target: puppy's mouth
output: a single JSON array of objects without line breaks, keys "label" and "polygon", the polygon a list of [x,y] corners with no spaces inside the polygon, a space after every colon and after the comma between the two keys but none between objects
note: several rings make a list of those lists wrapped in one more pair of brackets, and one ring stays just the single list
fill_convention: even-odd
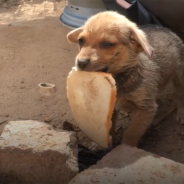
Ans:
[{"label": "puppy's mouth", "polygon": [[108,71],[108,67],[104,67],[95,71],[98,72],[102,72],[107,73]]}]

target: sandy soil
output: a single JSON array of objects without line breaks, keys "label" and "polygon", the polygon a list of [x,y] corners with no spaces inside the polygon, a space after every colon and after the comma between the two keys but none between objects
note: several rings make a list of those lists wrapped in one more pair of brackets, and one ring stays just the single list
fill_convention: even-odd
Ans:
[{"label": "sandy soil", "polygon": [[[76,46],[68,44],[66,38],[69,29],[61,25],[58,17],[61,14],[66,2],[64,1],[48,1],[37,0],[27,3],[21,3],[17,6],[11,5],[7,8],[0,8],[0,38],[1,42],[0,49],[0,80],[1,84],[0,97],[0,107],[1,111],[0,116],[0,124],[5,125],[4,121],[26,119],[36,119],[41,121],[45,120],[55,126],[60,127],[63,121],[72,121],[72,118],[66,96],[66,77],[74,63],[75,56],[78,50]],[[37,85],[41,82],[47,82],[55,84],[57,91],[54,96],[46,98],[41,96],[37,89]],[[3,127],[1,125],[1,132]]]},{"label": "sandy soil", "polygon": [[[4,126],[8,121],[13,120],[33,119],[43,121],[52,125],[57,128],[62,128],[63,122],[73,122],[66,94],[66,78],[71,68],[74,64],[74,58],[78,51],[77,46],[68,44],[66,39],[66,35],[70,30],[60,24],[59,17],[66,3],[64,0],[34,0],[30,1],[12,0],[0,0],[0,38],[1,42],[0,47],[0,81],[1,85],[0,92],[0,135]],[[151,129],[144,138],[142,143],[141,148],[184,163],[184,136],[184,125],[177,123],[174,118],[174,112],[156,126]],[[55,84],[57,89],[56,93],[51,97],[44,97],[39,94],[37,86],[41,82],[47,82]],[[167,99],[162,103],[165,105],[160,112],[163,116],[163,110],[168,108],[172,109],[173,106],[171,100],[172,94],[167,98],[166,92],[163,96]],[[121,123],[129,122],[129,117],[123,117]]]}]

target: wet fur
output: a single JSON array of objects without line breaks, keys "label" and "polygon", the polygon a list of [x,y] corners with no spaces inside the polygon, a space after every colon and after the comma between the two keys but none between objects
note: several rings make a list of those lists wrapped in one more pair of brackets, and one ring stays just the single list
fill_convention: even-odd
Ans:
[{"label": "wet fur", "polygon": [[[146,131],[153,119],[157,110],[157,96],[162,89],[171,81],[175,87],[175,101],[177,108],[177,121],[184,121],[184,46],[180,38],[169,30],[165,28],[150,25],[139,28],[133,23],[123,16],[117,13],[108,11],[106,12],[100,13],[90,18],[83,27],[82,27],[70,32],[67,36],[68,40],[73,43],[77,43],[80,38],[85,38],[85,44],[80,47],[80,51],[76,58],[76,67],[79,58],[91,58],[88,66],[83,70],[88,71],[97,71],[105,67],[109,67],[107,72],[111,73],[116,81],[117,89],[117,100],[115,110],[117,112],[121,110],[125,111],[134,110],[134,115],[131,124],[124,133],[122,142],[132,146],[137,146],[139,141]],[[100,45],[105,41],[115,43],[114,47],[104,48]]]}]

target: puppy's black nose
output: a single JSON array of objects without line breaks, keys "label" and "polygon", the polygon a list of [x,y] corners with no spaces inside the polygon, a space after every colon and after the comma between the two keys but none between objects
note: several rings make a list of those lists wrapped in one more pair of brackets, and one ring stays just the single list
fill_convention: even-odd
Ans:
[{"label": "puppy's black nose", "polygon": [[78,59],[78,66],[80,69],[84,69],[88,64],[90,61],[90,59],[89,58],[85,59],[87,58],[83,59]]}]

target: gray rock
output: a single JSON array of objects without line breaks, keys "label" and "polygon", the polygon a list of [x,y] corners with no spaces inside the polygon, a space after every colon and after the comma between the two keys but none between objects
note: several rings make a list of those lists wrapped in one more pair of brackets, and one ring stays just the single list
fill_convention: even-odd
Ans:
[{"label": "gray rock", "polygon": [[134,148],[125,145],[121,145],[117,147],[104,157],[103,156],[102,160],[95,165],[77,175],[69,184],[125,184],[184,184],[184,165],[162,157],[144,151],[140,149]]},{"label": "gray rock", "polygon": [[30,120],[24,121],[12,121],[7,124],[0,138],[0,183],[24,184],[28,183],[41,184],[60,184],[64,184],[69,182],[78,172],[77,153],[77,141],[75,135],[72,133],[64,131],[56,131],[50,126],[44,123]]}]

